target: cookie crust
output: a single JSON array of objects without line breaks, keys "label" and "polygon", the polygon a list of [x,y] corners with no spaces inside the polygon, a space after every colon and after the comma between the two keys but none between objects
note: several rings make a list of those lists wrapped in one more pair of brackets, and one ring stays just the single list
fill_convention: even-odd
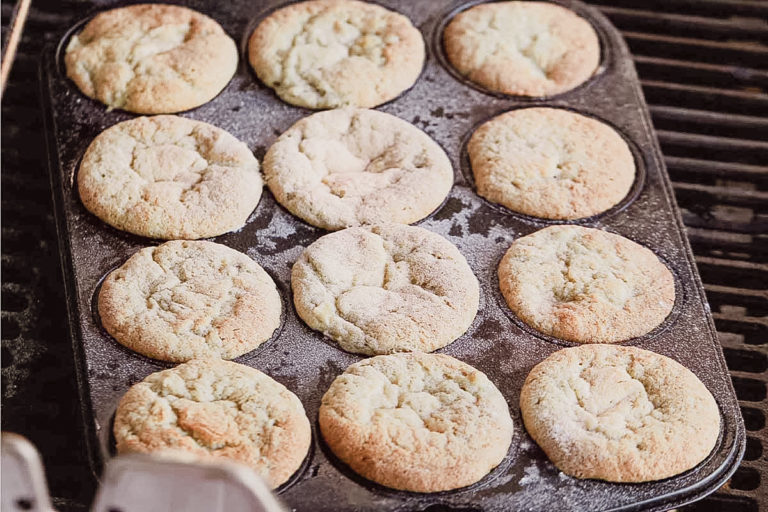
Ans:
[{"label": "cookie crust", "polygon": [[150,375],[141,382],[132,386],[120,401],[115,417],[114,430],[118,453],[183,453],[207,459],[229,459],[252,467],[273,489],[282,484],[300,467],[312,443],[310,424],[300,400],[291,391],[258,370],[232,362],[202,358]]},{"label": "cookie crust", "polygon": [[467,9],[454,17],[444,31],[443,41],[447,57],[457,71],[470,80],[490,90],[507,94],[527,96],[550,96],[570,90],[582,83],[596,72],[600,59],[600,48],[598,36],[590,23],[566,8],[547,2],[505,1],[484,3]]},{"label": "cookie crust", "polygon": [[102,325],[113,338],[126,347],[149,357],[165,361],[178,362],[207,357],[232,359],[255,349],[268,340],[279,326],[282,306],[280,297],[273,281],[259,265],[246,255],[222,245],[205,241],[171,241],[156,247],[148,247],[137,252],[105,279],[99,292],[98,309]]},{"label": "cookie crust", "polygon": [[440,206],[453,185],[453,170],[449,159],[440,146],[426,134],[408,122],[389,114],[373,110],[346,108],[316,113],[299,121],[281,135],[268,151],[263,162],[267,185],[278,201],[292,213],[311,224],[329,230],[336,230],[359,225],[393,222],[407,224],[423,219]]},{"label": "cookie crust", "polygon": [[346,351],[368,355],[407,351],[432,351],[451,343],[469,328],[477,312],[479,300],[479,284],[466,260],[454,245],[439,235],[418,227],[389,224],[369,227],[350,228],[321,237],[304,251],[293,267],[291,279],[297,313],[312,328],[321,332],[338,343]]},{"label": "cookie crust", "polygon": [[567,110],[550,108],[523,108],[504,113],[481,125],[473,134],[467,147],[478,194],[493,202],[523,214],[550,219],[569,220],[588,217],[604,212],[619,203],[629,192],[634,182],[636,171],[633,155],[624,139],[609,126],[599,121]]},{"label": "cookie crust", "polygon": [[84,94],[114,108],[142,114],[174,113],[197,107],[213,99],[228,83],[236,71],[238,60],[238,52],[234,42],[214,20],[196,11],[180,6],[160,4],[140,4],[109,10],[96,15],[68,44],[65,55],[67,74]]},{"label": "cookie crust", "polygon": [[249,61],[260,80],[275,91],[280,98],[293,105],[316,109],[334,108],[343,106],[374,107],[394,98],[415,83],[421,71],[425,56],[424,42],[421,34],[406,17],[375,4],[353,0],[312,0],[289,5],[276,11],[263,20],[254,31],[249,40]]},{"label": "cookie crust", "polygon": [[263,187],[258,162],[246,145],[227,132],[210,124],[175,116],[139,117],[119,123],[100,133],[89,146],[81,162],[77,177],[79,195],[84,206],[103,221],[118,229],[142,236],[160,239],[196,239],[216,236],[242,227],[259,202]]},{"label": "cookie crust", "polygon": [[511,444],[513,425],[505,398],[481,371],[447,355],[437,354],[409,353],[373,357],[354,364],[335,380],[323,397],[319,413],[319,425],[324,438],[336,456],[365,478],[391,488],[419,492],[436,492],[464,487],[480,480],[503,460]]},{"label": "cookie crust", "polygon": [[719,435],[720,417],[718,406],[711,394],[693,373],[670,358],[631,346],[586,345],[558,351],[536,366],[527,377],[521,392],[520,405],[526,429],[555,465],[566,474],[580,478],[593,478],[616,482],[645,482],[670,477],[692,468],[705,459],[715,446]]},{"label": "cookie crust", "polygon": [[501,291],[511,310],[527,324],[544,333],[565,340],[580,343],[613,343],[644,335],[662,323],[671,311],[675,300],[675,289],[673,275],[652,251],[621,236],[596,229],[570,225],[548,227],[518,239],[512,244],[500,262],[498,272]]}]

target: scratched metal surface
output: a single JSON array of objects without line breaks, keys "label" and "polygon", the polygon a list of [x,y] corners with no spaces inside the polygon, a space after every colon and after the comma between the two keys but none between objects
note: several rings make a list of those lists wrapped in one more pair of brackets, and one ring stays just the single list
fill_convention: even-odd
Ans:
[{"label": "scratched metal surface", "polygon": [[[717,489],[734,470],[744,450],[743,423],[699,279],[696,273],[632,61],[617,31],[597,11],[575,1],[561,1],[592,22],[602,39],[602,65],[596,76],[580,88],[551,99],[529,100],[490,94],[460,80],[445,62],[440,45],[440,32],[453,11],[469,4],[465,2],[393,0],[381,3],[408,16],[421,31],[427,46],[427,61],[421,77],[411,89],[379,109],[408,120],[429,134],[445,149],[454,164],[455,184],[445,204],[418,225],[443,235],[462,251],[481,283],[480,311],[467,333],[442,351],[483,370],[505,395],[515,422],[514,441],[503,463],[480,482],[465,489],[428,495],[389,490],[356,476],[333,457],[320,438],[316,420],[320,398],[335,377],[361,357],[341,351],[298,319],[290,298],[290,267],[304,248],[326,232],[294,218],[276,202],[267,189],[244,229],[212,239],[249,254],[273,276],[284,299],[284,321],[279,335],[237,361],[264,371],[299,395],[313,424],[314,438],[307,460],[291,481],[278,491],[283,500],[298,510],[425,510],[436,504],[447,509],[493,511],[547,508],[551,510],[668,509]],[[675,273],[678,297],[672,314],[658,330],[628,343],[672,357],[691,369],[713,393],[721,409],[724,430],[712,455],[696,468],[677,477],[653,483],[624,485],[569,478],[558,471],[526,434],[519,415],[519,391],[527,373],[539,361],[568,343],[538,335],[513,318],[500,295],[495,270],[500,258],[513,240],[550,224],[490,205],[475,194],[463,146],[476,125],[505,110],[532,105],[546,105],[572,109],[609,122],[627,139],[635,155],[639,178],[627,199],[614,210],[578,223],[621,234],[652,249]],[[110,111],[81,94],[63,73],[60,53],[71,32],[96,12],[121,2],[83,2],[82,11],[71,13],[71,23],[57,48],[48,48],[41,65],[53,188],[81,395],[94,474],[113,451],[110,428],[117,402],[130,385],[169,365],[134,354],[111,339],[100,326],[93,307],[98,287],[105,275],[139,249],[158,242],[119,232],[88,213],[79,201],[73,182],[79,160],[92,139],[103,129],[134,116],[120,111]],[[185,4],[215,18],[241,46],[241,60],[236,76],[215,100],[181,115],[215,124],[243,140],[259,158],[282,131],[312,111],[285,104],[255,78],[243,53],[248,35],[265,13],[285,2],[236,0],[232,2],[192,1]]]}]

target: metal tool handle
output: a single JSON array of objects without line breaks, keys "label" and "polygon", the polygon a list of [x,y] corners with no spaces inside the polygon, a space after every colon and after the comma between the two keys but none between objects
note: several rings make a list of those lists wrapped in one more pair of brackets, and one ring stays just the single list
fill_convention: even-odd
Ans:
[{"label": "metal tool handle", "polygon": [[0,503],[0,512],[54,512],[49,496],[40,455],[32,444],[24,438],[15,434],[2,432],[2,444],[0,453],[2,477]]},{"label": "metal tool handle", "polygon": [[[118,456],[108,462],[91,512],[229,512],[238,511],[261,512],[288,512],[287,508],[282,505],[263,481],[248,467],[228,461],[201,461],[182,454],[175,456],[153,456],[133,454]],[[2,489],[0,512],[55,512],[48,493],[41,459],[34,445],[19,435],[2,432]]]},{"label": "metal tool handle", "polygon": [[120,456],[109,460],[91,512],[223,512],[242,511],[265,512],[287,512],[263,481],[250,468],[229,462],[207,462],[133,454]]},{"label": "metal tool handle", "polygon": [[10,30],[5,49],[0,66],[0,97],[5,88],[10,71],[16,52],[27,16],[31,0],[19,0],[15,8],[12,18]]}]

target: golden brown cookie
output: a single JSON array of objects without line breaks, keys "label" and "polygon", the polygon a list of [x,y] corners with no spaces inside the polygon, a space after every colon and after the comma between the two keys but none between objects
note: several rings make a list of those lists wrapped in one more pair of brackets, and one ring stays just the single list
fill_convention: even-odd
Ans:
[{"label": "golden brown cookie", "polygon": [[564,92],[577,86],[594,74],[600,62],[600,49],[598,36],[590,24],[570,10],[549,2],[517,1],[486,2],[472,7],[456,15],[447,26],[443,35],[444,46],[449,61],[461,75],[490,90],[513,95],[534,96],[548,96]]},{"label": "golden brown cookie", "polygon": [[311,441],[311,428],[300,400],[289,390],[260,371],[237,363],[213,359],[197,359],[173,368],[155,373],[131,387],[121,400],[116,413],[113,427],[118,453],[186,453],[196,457],[215,459],[229,459],[251,467],[274,489],[282,484],[300,467],[309,449]]},{"label": "golden brown cookie", "polygon": [[204,241],[171,241],[156,247],[148,247],[137,252],[105,279],[99,292],[98,309],[102,324],[109,334],[126,347],[147,356],[165,361],[182,362],[192,359],[210,357],[232,359],[253,350],[269,339],[279,326],[282,304],[274,282],[258,264],[246,255],[220,244]]},{"label": "golden brown cookie", "polygon": [[614,343],[646,334],[662,323],[672,309],[675,299],[675,289],[673,275],[652,251],[621,236],[596,229],[570,225],[550,226],[514,241],[500,262],[498,272],[501,290],[511,310],[525,322],[543,333],[569,341],[581,343]]},{"label": "golden brown cookie", "polygon": [[693,373],[670,358],[631,346],[585,345],[557,351],[535,367],[528,376],[521,391],[520,406],[526,429],[555,465],[566,474],[580,478],[593,478],[617,482],[643,482],[670,477],[692,468],[706,458],[716,444],[719,435],[720,417],[718,406],[709,391]]},{"label": "golden brown cookie", "polygon": [[481,125],[473,134],[467,147],[478,194],[495,203],[499,203],[514,211],[533,216],[550,219],[576,219],[596,215],[616,205],[626,196],[634,183],[635,169],[634,157],[624,139],[614,129],[599,121],[567,110],[550,108],[523,108],[504,113]]},{"label": "golden brown cookie", "polygon": [[216,236],[242,227],[259,202],[263,187],[258,162],[247,146],[225,131],[209,124],[176,116],[137,117],[117,124],[100,133],[89,146],[81,162],[77,177],[79,195],[85,207],[105,222],[120,230],[152,238],[167,239],[194,239]]},{"label": "golden brown cookie", "polygon": [[66,49],[65,60],[68,75],[86,95],[114,108],[145,114],[175,113],[197,107],[213,99],[228,83],[236,71],[238,60],[238,52],[234,42],[214,20],[193,10],[180,6],[160,4],[139,4],[110,10],[100,13],[87,23],[84,29],[72,37]]},{"label": "golden brown cookie", "polygon": [[316,113],[297,122],[277,139],[264,157],[264,171],[267,184],[277,200],[292,213],[313,225],[331,230],[360,225],[393,222],[407,224],[423,219],[440,206],[453,185],[453,170],[449,159],[440,146],[426,134],[408,122],[386,113],[366,109],[346,108]]},{"label": "golden brown cookie", "polygon": [[344,106],[374,107],[394,98],[414,83],[420,74],[425,56],[424,43],[420,33],[406,17],[375,4],[353,0],[312,0],[288,5],[272,13],[259,24],[249,40],[249,60],[259,79],[274,90],[282,100],[295,105],[317,109],[334,108]]},{"label": "golden brown cookie", "polygon": [[350,228],[321,237],[304,251],[293,267],[291,279],[297,313],[312,328],[322,332],[335,341],[345,350],[368,355],[407,351],[432,351],[451,343],[469,328],[478,309],[479,287],[477,280],[462,254],[446,239],[423,228],[396,224]]},{"label": "golden brown cookie", "polygon": [[505,398],[482,372],[449,355],[414,353],[372,357],[354,364],[335,380],[323,397],[319,413],[319,423],[324,438],[336,456],[365,478],[391,488],[419,492],[436,492],[464,487],[480,480],[503,460],[511,444],[513,425]]}]

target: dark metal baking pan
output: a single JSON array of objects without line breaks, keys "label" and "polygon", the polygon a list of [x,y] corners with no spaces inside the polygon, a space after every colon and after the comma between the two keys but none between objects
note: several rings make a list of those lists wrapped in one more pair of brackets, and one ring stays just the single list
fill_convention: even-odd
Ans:
[{"label": "dark metal baking pan", "polygon": [[[455,184],[444,205],[418,225],[445,236],[462,251],[481,283],[480,311],[467,333],[442,351],[483,370],[507,398],[516,428],[512,445],[503,463],[483,480],[467,488],[431,495],[388,490],[353,474],[329,452],[315,426],[320,399],[334,378],[360,357],[340,350],[298,320],[289,295],[291,266],[304,248],[326,232],[298,220],[277,204],[267,189],[244,229],[213,239],[250,255],[272,275],[284,297],[285,319],[280,336],[239,360],[269,374],[299,395],[315,428],[313,444],[304,467],[278,495],[297,510],[483,510],[666,510],[701,497],[721,486],[737,467],[745,446],[744,426],[713,324],[630,55],[618,33],[600,13],[575,1],[559,1],[593,23],[602,42],[602,62],[598,73],[583,86],[552,98],[526,99],[488,93],[457,78],[442,54],[440,32],[449,16],[471,4],[446,1],[392,0],[383,4],[408,16],[423,34],[427,47],[427,63],[416,85],[379,109],[408,120],[431,135],[446,151],[454,164]],[[473,190],[462,156],[464,141],[479,122],[510,109],[533,104],[567,108],[607,121],[617,129],[632,146],[642,177],[631,197],[614,212],[579,221],[583,225],[606,229],[629,238],[653,250],[675,273],[678,296],[673,313],[661,329],[629,343],[675,358],[693,371],[714,395],[722,414],[722,434],[712,454],[696,468],[672,478],[644,484],[619,484],[570,478],[559,472],[529,438],[520,420],[518,401],[521,386],[530,368],[563,345],[534,334],[511,318],[499,293],[494,269],[511,241],[551,223],[510,213],[483,200]],[[110,110],[81,94],[63,73],[60,57],[71,31],[94,13],[124,3],[95,0],[69,15],[71,23],[58,46],[47,49],[41,61],[42,96],[47,114],[47,140],[70,323],[93,472],[97,474],[110,452],[110,422],[118,401],[130,385],[167,366],[125,350],[107,336],[92,313],[92,300],[103,277],[138,249],[158,242],[113,230],[84,209],[77,196],[73,178],[84,149],[100,131],[134,115]],[[214,124],[242,139],[260,159],[277,135],[311,111],[284,104],[254,76],[243,53],[235,78],[215,100],[182,115]],[[186,4],[216,19],[235,40],[243,42],[262,15],[284,2],[240,0],[221,2],[199,0]]]}]

